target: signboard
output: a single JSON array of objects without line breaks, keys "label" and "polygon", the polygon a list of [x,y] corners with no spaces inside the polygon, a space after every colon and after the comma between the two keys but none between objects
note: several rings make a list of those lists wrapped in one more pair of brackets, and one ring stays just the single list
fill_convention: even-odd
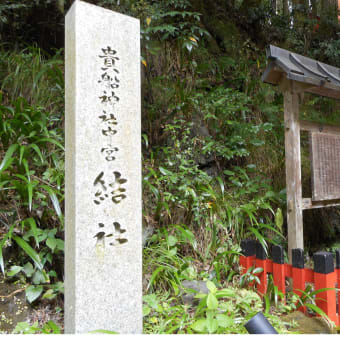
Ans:
[{"label": "signboard", "polygon": [[311,176],[312,180],[312,201],[332,200],[340,198],[340,134],[321,133],[317,132],[311,132],[311,166],[312,172]]}]

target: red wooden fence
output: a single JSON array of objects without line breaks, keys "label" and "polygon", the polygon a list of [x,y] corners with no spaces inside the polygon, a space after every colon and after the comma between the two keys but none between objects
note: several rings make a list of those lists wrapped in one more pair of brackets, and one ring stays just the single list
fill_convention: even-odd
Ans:
[{"label": "red wooden fence", "polygon": [[[314,266],[314,270],[310,269],[304,268],[304,255],[302,249],[292,249],[292,265],[284,263],[284,251],[282,247],[278,245],[272,246],[272,260],[268,259],[264,250],[260,243],[253,240],[245,240],[241,242],[242,254],[240,258],[241,274],[245,274],[250,267],[259,267],[264,269],[259,275],[260,284],[257,284],[256,289],[260,295],[264,295],[267,291],[268,279],[267,274],[271,273],[273,277],[273,282],[284,295],[286,292],[286,278],[292,278],[294,292],[301,296],[302,292],[306,289],[306,283],[313,283],[315,291],[324,288],[340,288],[340,249],[336,251],[336,266],[334,270],[334,262],[332,253],[326,252],[318,252],[313,255]],[[338,326],[340,325],[340,292],[337,294],[335,289],[316,294],[316,305],[323,310],[334,323]],[[302,306],[300,310],[306,313],[306,307]]]}]

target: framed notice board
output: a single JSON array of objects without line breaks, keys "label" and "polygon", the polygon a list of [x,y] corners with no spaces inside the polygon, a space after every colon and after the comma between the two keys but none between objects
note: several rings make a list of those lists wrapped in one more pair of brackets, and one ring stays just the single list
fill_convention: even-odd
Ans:
[{"label": "framed notice board", "polygon": [[332,200],[340,198],[340,134],[335,134],[311,132],[310,135],[312,182],[312,201]]}]

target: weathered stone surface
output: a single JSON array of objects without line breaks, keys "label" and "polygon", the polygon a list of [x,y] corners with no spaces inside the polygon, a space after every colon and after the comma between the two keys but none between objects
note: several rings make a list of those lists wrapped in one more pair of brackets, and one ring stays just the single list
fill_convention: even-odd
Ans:
[{"label": "weathered stone surface", "polygon": [[296,332],[302,334],[335,334],[336,332],[328,322],[324,318],[316,317],[308,317],[303,313],[299,311],[295,311],[282,317],[283,322],[292,323],[294,320],[295,326],[288,330],[292,332]]},{"label": "weathered stone surface", "polygon": [[191,305],[197,305],[199,301],[198,299],[194,300],[194,296],[199,293],[208,294],[209,292],[208,287],[207,289],[206,281],[201,281],[193,280],[191,281],[187,280],[183,280],[182,283],[183,288],[185,289],[186,293],[182,289],[182,299],[184,304]]},{"label": "weathered stone surface", "polygon": [[99,329],[111,330],[120,333],[142,333],[142,257],[141,208],[140,63],[140,41],[139,20],[80,1],[76,1],[66,16],[65,52],[66,64],[66,82],[65,86],[66,100],[66,153],[65,244],[65,333],[83,333]]}]

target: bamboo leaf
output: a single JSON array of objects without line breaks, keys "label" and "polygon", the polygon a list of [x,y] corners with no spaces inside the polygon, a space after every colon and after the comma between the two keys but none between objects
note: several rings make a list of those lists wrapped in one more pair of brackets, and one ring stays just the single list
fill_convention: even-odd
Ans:
[{"label": "bamboo leaf", "polygon": [[61,218],[62,216],[62,214],[58,199],[56,194],[54,190],[50,187],[46,185],[41,185],[41,187],[45,189],[48,193],[52,202],[53,205],[58,217]]},{"label": "bamboo leaf", "polygon": [[10,160],[13,154],[17,149],[19,145],[17,144],[12,144],[8,149],[0,165],[0,172],[4,171],[10,164],[9,160]]},{"label": "bamboo leaf", "polygon": [[313,304],[306,303],[306,307],[310,308],[313,311],[318,314],[327,318],[328,318],[327,314],[317,306]]},{"label": "bamboo leaf", "polygon": [[31,144],[30,143],[29,148],[32,148],[37,154],[40,157],[41,163],[44,163],[44,161],[40,148],[35,144]]},{"label": "bamboo leaf", "polygon": [[19,158],[19,164],[23,163],[22,162],[23,157],[26,147],[25,145],[20,145],[20,148],[19,155],[20,153]]},{"label": "bamboo leaf", "polygon": [[12,235],[13,240],[18,244],[18,246],[22,248],[26,253],[34,262],[39,270],[43,270],[43,266],[39,257],[39,256],[35,250],[24,240],[20,237],[16,235]]},{"label": "bamboo leaf", "polygon": [[39,247],[38,232],[36,223],[34,219],[32,218],[28,218],[21,222],[23,227],[25,223],[28,222],[31,228],[32,233],[37,247],[38,249]]},{"label": "bamboo leaf", "polygon": [[164,269],[163,266],[158,267],[154,272],[153,272],[151,277],[150,278],[149,283],[147,289],[148,291],[149,287],[151,287],[157,276],[160,272]]},{"label": "bamboo leaf", "polygon": [[263,247],[266,254],[268,254],[267,249],[267,244],[264,238],[258,231],[258,230],[252,227],[248,228],[251,230]]},{"label": "bamboo leaf", "polygon": [[222,196],[224,193],[225,189],[223,181],[220,177],[216,177],[216,179],[219,183],[221,190]]},{"label": "bamboo leaf", "polygon": [[39,139],[39,140],[35,142],[37,143],[45,141],[45,142],[49,142],[53,144],[54,144],[60,148],[64,151],[65,150],[63,145],[62,145],[58,142],[55,140],[51,138],[41,138],[43,139]]},{"label": "bamboo leaf", "polygon": [[30,213],[32,211],[32,207],[33,193],[33,184],[30,182],[27,183],[28,197],[28,201],[29,209]]}]

